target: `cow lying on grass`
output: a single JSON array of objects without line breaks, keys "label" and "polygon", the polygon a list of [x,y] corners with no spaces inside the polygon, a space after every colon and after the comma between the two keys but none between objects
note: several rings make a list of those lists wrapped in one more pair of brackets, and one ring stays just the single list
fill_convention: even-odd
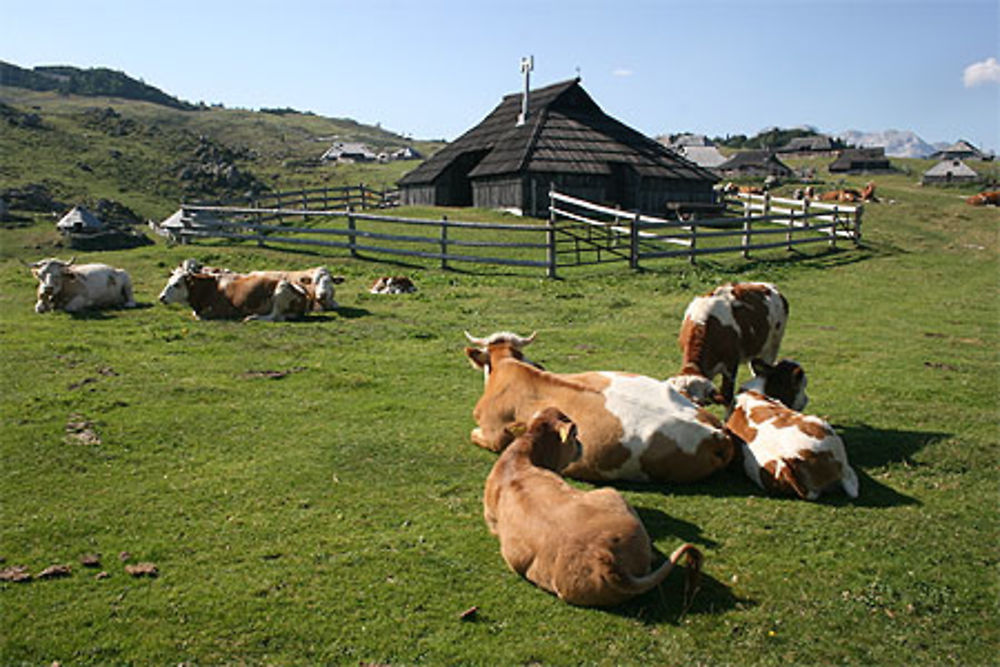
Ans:
[{"label": "cow lying on grass", "polygon": [[[759,358],[771,363],[775,361],[786,328],[789,310],[787,301],[774,285],[766,283],[727,283],[716,288],[709,294],[695,298],[687,307],[677,342],[682,351],[682,366],[678,375],[668,380],[674,387],[701,405],[715,402],[731,407],[734,397],[735,381],[740,363]],[[723,379],[720,393],[712,380],[721,373]]]},{"label": "cow lying on grass", "polygon": [[572,605],[603,606],[616,605],[658,586],[669,574],[680,559],[686,557],[689,582],[697,580],[702,558],[701,553],[691,544],[683,544],[656,570],[651,571],[653,552],[648,534],[635,512],[615,489],[606,488],[584,492],[568,485],[558,474],[581,455],[581,446],[576,436],[576,426],[556,408],[547,408],[530,420],[523,435],[516,438],[495,463],[486,481],[484,493],[484,518],[491,532],[499,538],[502,555],[510,569]]},{"label": "cow lying on grass", "polygon": [[[308,269],[296,271],[254,271],[245,275],[273,278],[289,281],[303,288],[311,299],[311,309],[315,311],[329,311],[336,310],[339,306],[335,299],[335,284],[343,283],[345,279],[341,276],[333,276],[326,267],[319,266]],[[193,259],[188,259],[183,261],[179,268],[190,273],[201,273],[216,275],[235,274],[229,269],[205,266]]]},{"label": "cow lying on grass", "polygon": [[486,347],[466,347],[465,352],[473,366],[483,371],[485,379],[484,392],[474,408],[473,415],[478,425],[471,433],[472,442],[499,453],[515,439],[511,427],[517,423],[525,423],[538,411],[548,407],[556,407],[576,423],[583,450],[581,458],[569,464],[564,472],[567,476],[588,481],[616,480],[670,482],[693,482],[704,478],[728,464],[734,454],[734,442],[716,417],[700,408],[666,382],[634,374],[614,372],[590,372],[575,374],[556,374],[541,370],[524,359],[520,348],[531,340],[500,332],[485,339]]},{"label": "cow lying on grass", "polygon": [[756,360],[753,365],[755,377],[741,387],[734,410],[727,422],[727,427],[745,442],[742,447],[744,469],[750,479],[767,492],[782,495],[796,495],[802,499],[815,500],[824,492],[839,484],[850,498],[857,498],[859,490],[858,478],[849,464],[842,440],[825,420],[799,412],[806,404],[804,372],[797,363],[784,360],[775,367]]},{"label": "cow lying on grass", "polygon": [[131,278],[126,271],[98,263],[74,265],[75,257],[66,262],[54,258],[48,258],[28,265],[32,273],[39,281],[35,311],[40,314],[53,310],[62,310],[73,313],[89,309],[116,307],[132,308],[137,307],[133,295]]},{"label": "cow lying on grass", "polygon": [[304,288],[287,280],[266,276],[244,275],[232,273],[193,273],[178,267],[173,273],[159,296],[159,300],[165,304],[189,304],[196,319],[234,319],[279,321],[302,318],[311,306],[311,299]]}]

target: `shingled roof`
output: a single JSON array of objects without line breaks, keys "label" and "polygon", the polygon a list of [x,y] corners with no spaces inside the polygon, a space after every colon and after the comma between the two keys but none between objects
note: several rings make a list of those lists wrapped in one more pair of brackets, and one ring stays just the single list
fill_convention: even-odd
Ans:
[{"label": "shingled roof", "polygon": [[470,179],[528,171],[543,173],[610,174],[612,164],[627,164],[643,177],[716,182],[718,178],[710,172],[670,151],[657,142],[605,114],[583,89],[577,78],[532,91],[529,96],[528,120],[522,126],[517,125],[522,99],[522,93],[508,94],[485,119],[400,180],[400,185],[414,185],[434,182],[459,156],[480,153],[484,155],[468,175]]}]

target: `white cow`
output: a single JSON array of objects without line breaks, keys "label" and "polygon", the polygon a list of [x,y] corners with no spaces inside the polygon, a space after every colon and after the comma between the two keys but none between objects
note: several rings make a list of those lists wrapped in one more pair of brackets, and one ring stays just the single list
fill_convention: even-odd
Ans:
[{"label": "white cow", "polygon": [[74,265],[75,257],[66,262],[55,258],[44,259],[29,265],[32,273],[39,281],[35,311],[39,314],[58,309],[73,313],[88,309],[115,307],[132,308],[136,306],[133,296],[131,278],[126,271],[99,263]]}]

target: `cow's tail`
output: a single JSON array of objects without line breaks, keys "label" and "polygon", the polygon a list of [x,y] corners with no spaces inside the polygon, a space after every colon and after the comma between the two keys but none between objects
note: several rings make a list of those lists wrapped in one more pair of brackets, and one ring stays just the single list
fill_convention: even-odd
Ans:
[{"label": "cow's tail", "polygon": [[623,572],[617,584],[619,588],[633,596],[644,593],[660,585],[672,571],[682,557],[686,559],[686,575],[684,601],[684,611],[688,609],[698,589],[703,556],[699,549],[690,543],[684,543],[674,551],[662,565],[645,576],[637,577]]}]

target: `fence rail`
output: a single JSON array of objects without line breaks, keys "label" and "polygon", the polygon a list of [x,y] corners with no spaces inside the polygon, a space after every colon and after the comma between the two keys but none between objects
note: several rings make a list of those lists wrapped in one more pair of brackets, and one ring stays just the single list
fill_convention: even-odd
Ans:
[{"label": "fence rail", "polygon": [[601,205],[551,190],[548,220],[520,223],[487,223],[447,219],[434,220],[402,217],[375,212],[393,206],[393,192],[369,190],[362,185],[356,188],[320,188],[289,193],[273,193],[237,204],[181,204],[180,227],[169,233],[180,242],[217,238],[263,244],[268,242],[342,249],[357,257],[361,252],[435,260],[445,269],[454,262],[540,268],[553,278],[560,268],[622,262],[637,270],[644,261],[665,258],[686,258],[693,263],[701,256],[735,252],[747,258],[752,251],[820,243],[834,247],[840,238],[860,243],[862,208],[747,194],[726,201],[726,216],[703,219],[669,220]]}]

